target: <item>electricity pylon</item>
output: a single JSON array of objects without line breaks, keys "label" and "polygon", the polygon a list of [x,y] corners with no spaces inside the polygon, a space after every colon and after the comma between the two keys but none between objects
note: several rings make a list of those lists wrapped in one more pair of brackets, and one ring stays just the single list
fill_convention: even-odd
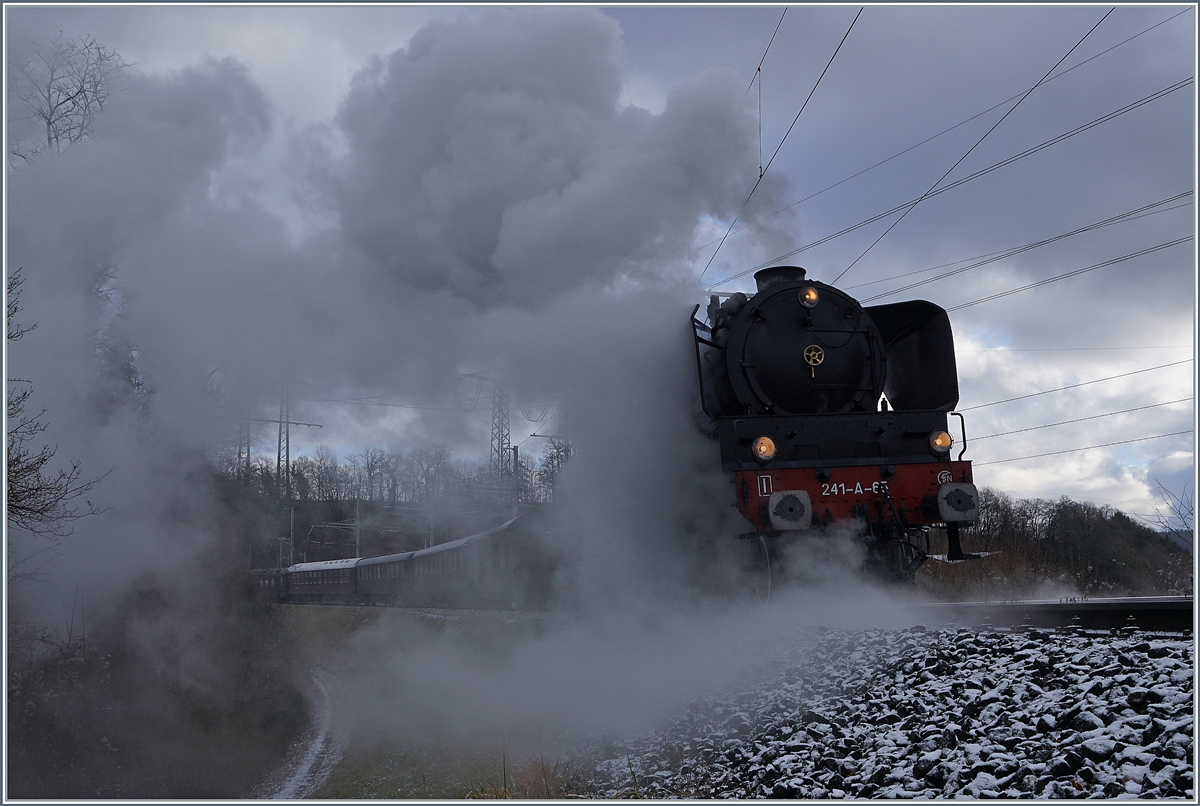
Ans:
[{"label": "electricity pylon", "polygon": [[504,478],[512,475],[513,467],[510,452],[510,428],[508,391],[505,385],[496,378],[477,373],[467,373],[461,377],[468,377],[493,384],[492,424],[489,468],[492,476],[496,478]]}]

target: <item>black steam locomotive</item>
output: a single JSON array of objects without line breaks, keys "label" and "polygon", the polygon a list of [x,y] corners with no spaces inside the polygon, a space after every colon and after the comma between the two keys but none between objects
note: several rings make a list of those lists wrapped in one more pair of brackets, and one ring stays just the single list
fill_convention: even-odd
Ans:
[{"label": "black steam locomotive", "polygon": [[763,565],[779,564],[784,543],[812,531],[847,525],[867,544],[869,566],[888,577],[909,580],[929,554],[929,527],[944,527],[948,537],[948,560],[964,559],[958,529],[976,520],[978,498],[964,444],[955,458],[947,418],[959,399],[952,331],[945,310],[925,300],[867,307],[830,285],[806,279],[803,267],[779,266],[756,272],[757,293],[710,297],[706,323],[692,317],[701,400],[713,436],[719,439],[723,470],[733,474],[736,504],[755,529],[745,534]]}]

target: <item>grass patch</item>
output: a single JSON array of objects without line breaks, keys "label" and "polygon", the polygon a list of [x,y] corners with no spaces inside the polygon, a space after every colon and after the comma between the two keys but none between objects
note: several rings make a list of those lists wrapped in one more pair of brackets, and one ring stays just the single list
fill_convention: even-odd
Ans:
[{"label": "grass patch", "polygon": [[496,752],[429,741],[352,747],[327,781],[312,797],[319,799],[393,798],[398,799],[562,799],[576,797],[594,797],[593,780],[597,756],[592,752],[512,754],[503,748]]}]

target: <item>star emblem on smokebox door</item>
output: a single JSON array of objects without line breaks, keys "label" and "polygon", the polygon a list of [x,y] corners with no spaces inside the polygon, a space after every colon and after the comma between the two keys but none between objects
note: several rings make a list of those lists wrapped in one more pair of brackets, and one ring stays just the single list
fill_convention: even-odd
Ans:
[{"label": "star emblem on smokebox door", "polygon": [[824,358],[824,350],[819,346],[814,344],[805,347],[803,351],[803,358],[812,368],[812,374],[815,378],[815,367],[823,362]]}]

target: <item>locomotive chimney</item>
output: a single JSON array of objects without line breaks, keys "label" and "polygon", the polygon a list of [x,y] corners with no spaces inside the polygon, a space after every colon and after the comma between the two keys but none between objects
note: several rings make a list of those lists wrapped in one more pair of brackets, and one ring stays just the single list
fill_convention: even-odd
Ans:
[{"label": "locomotive chimney", "polygon": [[757,291],[761,292],[767,288],[781,283],[798,282],[805,280],[806,269],[796,266],[776,266],[755,272],[754,277],[757,284]]}]

